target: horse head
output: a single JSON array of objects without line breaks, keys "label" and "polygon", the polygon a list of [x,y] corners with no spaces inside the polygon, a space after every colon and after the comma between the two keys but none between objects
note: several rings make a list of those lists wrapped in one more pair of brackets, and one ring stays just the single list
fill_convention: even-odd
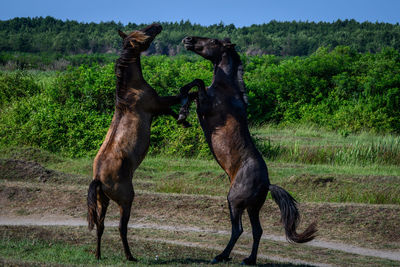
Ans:
[{"label": "horse head", "polygon": [[162,27],[160,24],[154,23],[140,30],[138,30],[134,31],[129,34],[127,34],[119,30],[118,31],[119,34],[123,40],[123,50],[128,50],[132,52],[136,52],[140,54],[140,52],[142,52],[148,49],[151,43],[158,34],[162,31]]},{"label": "horse head", "polygon": [[220,40],[211,38],[199,37],[193,36],[183,38],[182,42],[187,50],[192,51],[201,56],[216,63],[220,60],[223,54],[230,51],[234,51],[235,44],[231,43],[229,39]]},{"label": "horse head", "polygon": [[[231,43],[230,39],[228,38],[221,40],[210,38],[191,36],[183,39],[182,42],[186,49],[192,51],[206,59],[214,63],[214,81],[223,80],[234,84],[235,94],[239,94],[246,107],[248,103],[246,92],[246,88],[243,79],[243,66],[239,56],[235,49],[235,44]],[[222,69],[225,75],[221,75],[221,72],[216,72],[216,69]],[[229,60],[223,60],[223,58],[227,59]],[[227,87],[223,88],[227,90]]]}]

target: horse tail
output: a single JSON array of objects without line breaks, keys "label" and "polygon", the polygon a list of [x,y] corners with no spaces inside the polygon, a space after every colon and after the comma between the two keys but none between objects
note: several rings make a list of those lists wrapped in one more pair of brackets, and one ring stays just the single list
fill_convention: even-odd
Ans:
[{"label": "horse tail", "polygon": [[281,212],[281,221],[285,229],[286,238],[291,242],[302,243],[308,242],[314,239],[317,231],[316,224],[315,222],[311,223],[304,232],[300,234],[296,232],[297,227],[300,221],[300,215],[297,207],[297,203],[295,199],[286,191],[282,188],[276,185],[270,185],[269,189],[271,192],[272,197],[279,207]]},{"label": "horse tail", "polygon": [[88,224],[89,231],[93,229],[95,224],[97,226],[98,222],[98,218],[97,197],[97,189],[101,190],[101,184],[100,180],[96,179],[94,179],[90,184],[89,186],[87,200],[88,212],[87,216]]}]

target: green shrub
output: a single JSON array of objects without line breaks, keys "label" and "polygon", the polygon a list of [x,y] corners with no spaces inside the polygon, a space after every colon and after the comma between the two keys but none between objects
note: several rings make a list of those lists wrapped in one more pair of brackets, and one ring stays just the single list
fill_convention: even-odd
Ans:
[{"label": "green shrub", "polygon": [[[249,123],[260,124],[264,123],[317,125],[318,127],[337,131],[344,136],[357,132],[364,131],[379,133],[400,133],[400,53],[393,49],[384,49],[376,54],[357,54],[347,47],[338,47],[332,51],[322,48],[309,57],[280,58],[273,56],[242,56],[245,69],[244,80],[247,86],[249,99],[248,113]],[[76,62],[87,62],[91,64],[77,67],[70,67],[54,76],[54,74],[47,76],[25,71],[0,71],[0,145],[23,145],[40,147],[54,152],[60,151],[73,156],[92,155],[99,147],[109,126],[114,111],[115,87],[114,63],[101,65],[90,60],[97,57],[75,56]],[[197,56],[151,56],[142,58],[143,76],[161,96],[178,94],[180,87],[196,78],[203,79],[207,85],[212,84],[212,63]],[[171,118],[166,116],[155,119],[152,128],[150,153],[159,153],[192,157],[210,157],[210,153],[193,108],[189,120],[193,124],[192,128],[184,129]],[[325,162],[334,162],[332,157],[337,151],[333,148],[326,151],[305,151],[309,158],[289,148],[277,145],[255,138],[256,145],[265,156],[272,159],[291,154],[300,161]],[[173,108],[178,112],[179,105]],[[105,55],[104,62],[110,58]],[[8,58],[3,54],[4,61]]]},{"label": "green shrub", "polygon": [[26,72],[22,71],[16,71],[14,72],[0,72],[0,107],[7,103],[19,100],[19,99],[34,95],[39,93],[40,87],[35,81],[34,77]]}]

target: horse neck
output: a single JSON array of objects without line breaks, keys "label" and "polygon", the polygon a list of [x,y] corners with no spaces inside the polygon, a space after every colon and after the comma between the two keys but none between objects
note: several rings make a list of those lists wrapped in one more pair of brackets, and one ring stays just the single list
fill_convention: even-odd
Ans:
[{"label": "horse neck", "polygon": [[[237,98],[243,101],[246,108],[248,103],[245,86],[243,80],[243,68],[242,63],[238,54],[234,51],[228,51],[223,54],[219,62],[214,64],[214,72],[212,85],[214,85],[214,87],[218,87],[219,84],[226,89],[230,88],[234,90],[230,92],[230,93]],[[227,90],[223,93],[229,93]]]},{"label": "horse neck", "polygon": [[215,63],[214,68],[213,83],[220,83],[232,85],[236,85],[237,76],[238,62],[236,62],[233,58],[231,54],[226,52],[221,57],[220,61]]},{"label": "horse neck", "polygon": [[129,106],[129,96],[132,92],[132,88],[136,90],[145,90],[147,84],[143,77],[140,58],[140,55],[136,56],[133,56],[133,53],[129,51],[123,51],[120,58],[116,62],[115,72],[117,77],[117,86],[116,93],[117,107],[122,105],[122,107]]},{"label": "horse neck", "polygon": [[125,61],[122,63],[126,65],[125,66],[122,74],[126,84],[133,85],[140,85],[146,82],[145,81],[143,77],[143,76],[141,64],[140,55],[139,56],[129,59],[129,61]]}]

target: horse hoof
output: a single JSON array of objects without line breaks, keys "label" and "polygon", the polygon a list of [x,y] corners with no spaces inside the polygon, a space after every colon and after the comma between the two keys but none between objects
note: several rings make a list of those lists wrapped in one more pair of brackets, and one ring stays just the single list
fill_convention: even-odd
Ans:
[{"label": "horse hoof", "polygon": [[227,257],[216,256],[210,263],[212,264],[216,264],[222,262],[227,262],[231,260],[231,258]]},{"label": "horse hoof", "polygon": [[182,114],[179,114],[179,116],[177,120],[177,123],[180,124],[184,123],[186,119],[186,116]]},{"label": "horse hoof", "polygon": [[128,256],[127,259],[128,261],[137,262],[138,260],[132,256]]},{"label": "horse hoof", "polygon": [[252,260],[248,258],[246,258],[242,261],[241,265],[256,265],[256,260]]},{"label": "horse hoof", "polygon": [[209,263],[212,264],[216,264],[220,262],[215,258]]}]

